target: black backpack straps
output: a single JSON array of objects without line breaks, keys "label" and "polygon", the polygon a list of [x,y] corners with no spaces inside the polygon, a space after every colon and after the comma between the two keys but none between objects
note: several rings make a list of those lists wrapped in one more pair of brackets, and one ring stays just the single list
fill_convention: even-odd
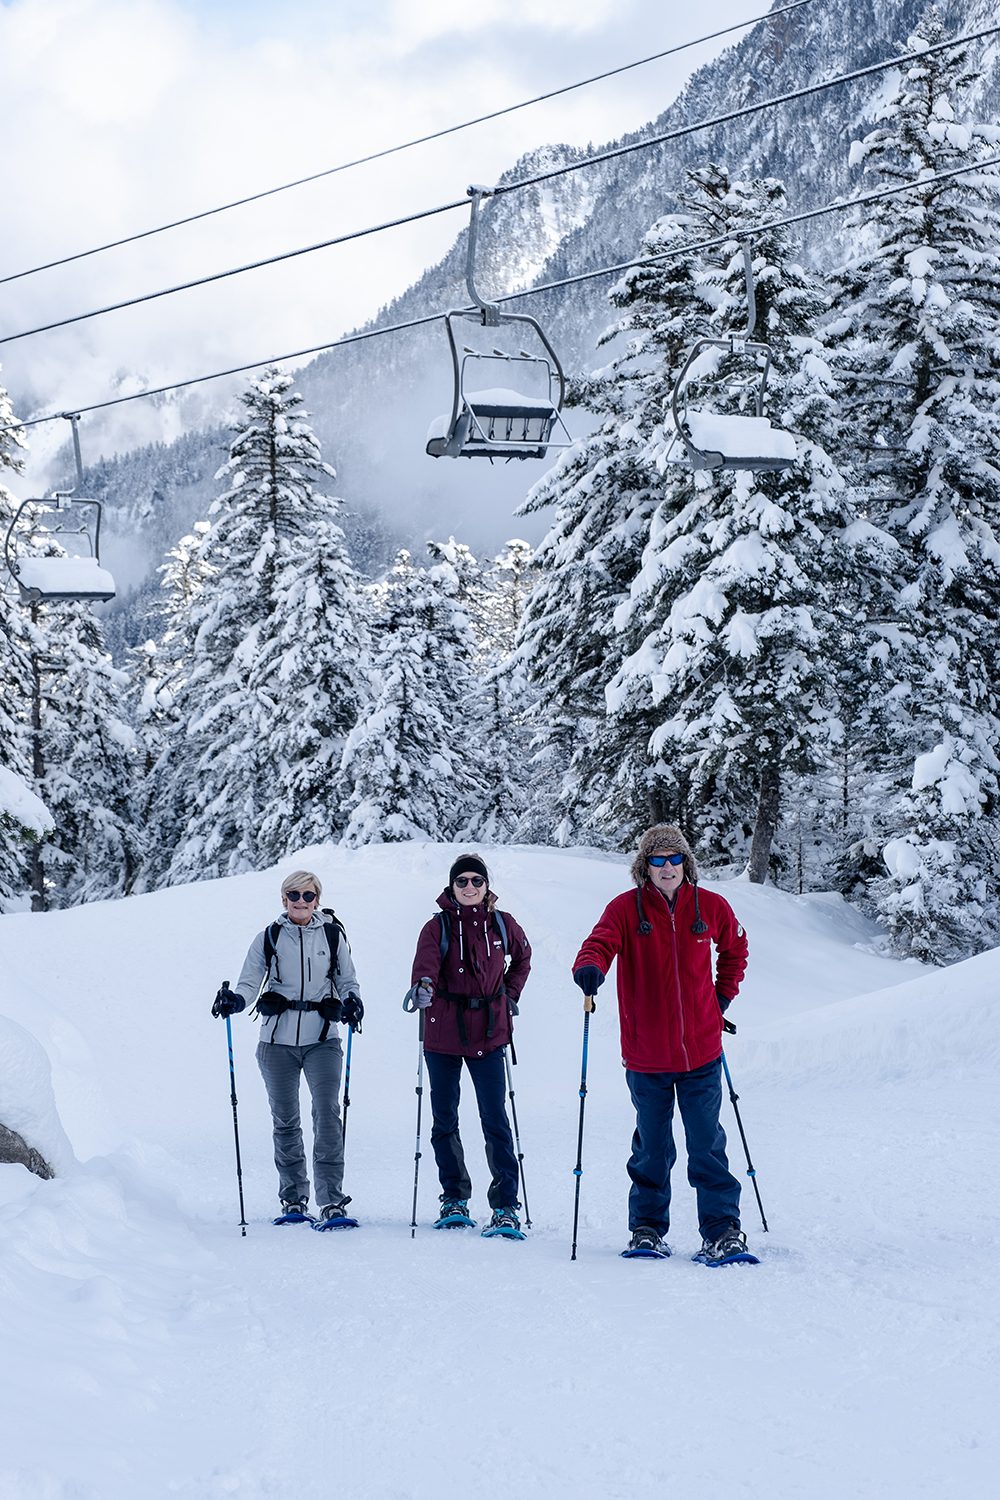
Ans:
[{"label": "black backpack straps", "polygon": [[[346,931],[332,908],[322,908],[323,914],[328,919],[324,924],[329,950],[329,971],[328,976],[330,1000],[334,1000],[334,974],[336,966],[340,938],[342,934],[346,939]],[[319,1040],[321,1042],[327,1041],[331,1021],[325,1017]]]},{"label": "black backpack straps", "polygon": [[264,955],[267,972],[267,983],[271,978],[271,967],[273,962],[275,968],[275,979],[280,983],[280,969],[277,963],[276,952],[276,944],[280,926],[279,922],[275,921],[264,930]]},{"label": "black backpack straps", "polygon": [[442,964],[446,956],[450,945],[450,927],[447,913],[443,910],[438,912],[438,918],[441,926],[440,947],[440,953]]},{"label": "black backpack straps", "polygon": [[493,915],[502,940],[505,959],[509,954],[509,942],[507,930],[502,914],[498,908],[493,910]]}]

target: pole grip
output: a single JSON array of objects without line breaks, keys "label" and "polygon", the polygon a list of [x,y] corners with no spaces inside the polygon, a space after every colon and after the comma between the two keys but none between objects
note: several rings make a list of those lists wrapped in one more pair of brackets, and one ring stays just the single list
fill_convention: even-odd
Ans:
[{"label": "pole grip", "polygon": [[596,1011],[596,997],[592,994],[585,994],[584,999],[584,1008],[586,1013],[592,1013]]}]

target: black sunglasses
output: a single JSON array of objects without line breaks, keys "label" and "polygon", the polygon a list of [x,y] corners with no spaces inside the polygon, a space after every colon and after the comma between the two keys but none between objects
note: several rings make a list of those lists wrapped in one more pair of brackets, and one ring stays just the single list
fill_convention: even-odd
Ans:
[{"label": "black sunglasses", "polygon": [[318,894],[313,891],[306,891],[290,890],[285,893],[286,897],[290,902],[295,903],[302,901],[306,903],[312,903],[318,900]]},{"label": "black sunglasses", "polygon": [[648,857],[648,863],[652,866],[660,868],[668,863],[675,867],[683,864],[685,855],[679,853],[672,854],[652,855]]},{"label": "black sunglasses", "polygon": [[486,884],[484,878],[477,875],[471,876],[459,876],[455,878],[454,884],[458,887],[463,889],[469,884],[478,889]]}]

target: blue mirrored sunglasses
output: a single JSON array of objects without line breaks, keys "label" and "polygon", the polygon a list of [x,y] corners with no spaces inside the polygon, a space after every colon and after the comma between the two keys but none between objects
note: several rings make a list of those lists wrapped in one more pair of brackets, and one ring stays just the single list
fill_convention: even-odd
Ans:
[{"label": "blue mirrored sunglasses", "polygon": [[318,896],[316,892],[312,891],[306,891],[290,890],[285,893],[286,897],[290,902],[295,903],[302,901],[308,904],[312,903],[318,900]]},{"label": "blue mirrored sunglasses", "polygon": [[685,857],[682,853],[674,853],[672,854],[662,854],[652,855],[648,857],[648,863],[652,866],[660,868],[668,863],[673,866],[677,866],[682,865]]}]

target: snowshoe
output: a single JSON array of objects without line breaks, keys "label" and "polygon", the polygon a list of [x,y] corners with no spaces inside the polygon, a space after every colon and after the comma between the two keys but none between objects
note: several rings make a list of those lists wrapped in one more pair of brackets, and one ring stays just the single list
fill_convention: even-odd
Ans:
[{"label": "snowshoe", "polygon": [[476,1227],[476,1222],[468,1215],[468,1200],[443,1200],[439,1217],[434,1226],[438,1229],[451,1228]]},{"label": "snowshoe", "polygon": [[306,1222],[315,1223],[314,1217],[308,1213],[306,1201],[297,1202],[282,1202],[283,1213],[272,1221],[277,1226]]},{"label": "snowshoe", "polygon": [[504,1237],[523,1241],[527,1237],[521,1232],[518,1218],[514,1207],[508,1207],[494,1210],[490,1224],[481,1232],[483,1237]]},{"label": "snowshoe", "polygon": [[623,1258],[668,1258],[671,1253],[666,1243],[654,1228],[647,1226],[640,1226],[633,1231],[629,1247],[621,1253]]},{"label": "snowshoe", "polygon": [[313,1230],[320,1231],[348,1229],[358,1227],[358,1219],[346,1215],[346,1208],[351,1199],[347,1198],[337,1205],[328,1205],[323,1208],[319,1219],[313,1222]]},{"label": "snowshoe", "polygon": [[746,1238],[734,1224],[715,1241],[703,1240],[701,1250],[691,1258],[694,1262],[713,1267],[734,1264],[760,1264],[759,1259],[747,1251]]}]

